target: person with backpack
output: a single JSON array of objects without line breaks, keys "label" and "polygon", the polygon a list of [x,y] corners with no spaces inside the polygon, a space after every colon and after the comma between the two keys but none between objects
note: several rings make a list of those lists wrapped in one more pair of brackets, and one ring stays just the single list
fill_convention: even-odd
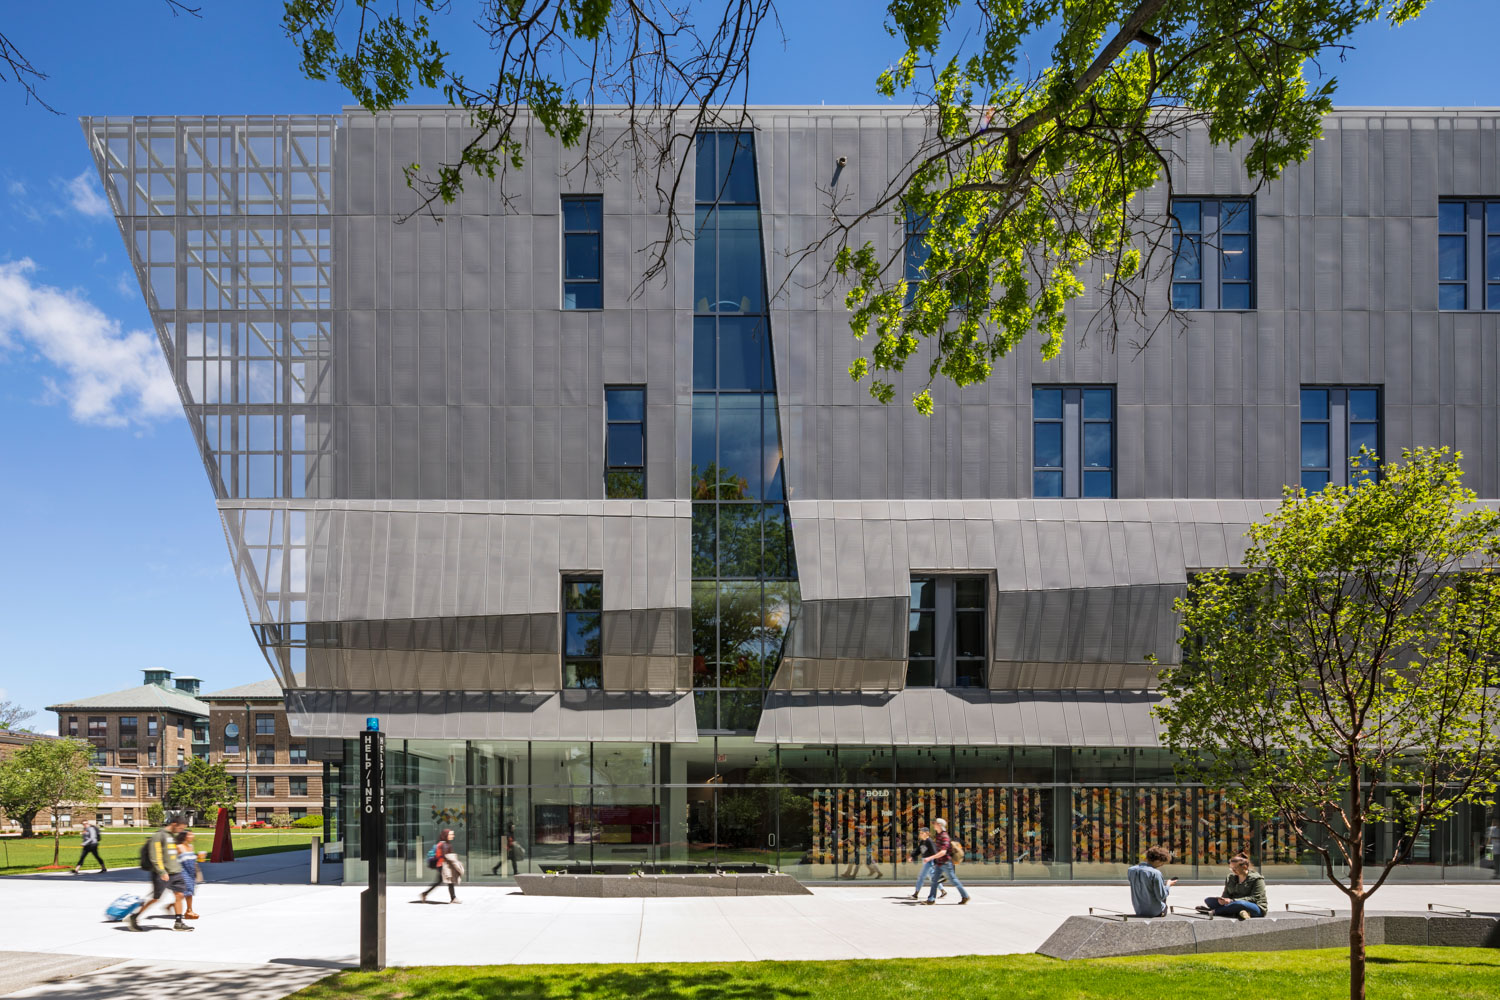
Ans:
[{"label": "person with backpack", "polygon": [[[929,828],[924,826],[918,829],[918,841],[913,852],[913,859],[920,862],[921,866],[918,879],[910,898],[914,900],[919,899],[922,890],[928,878],[933,875],[934,866],[930,858],[936,853],[936,843],[931,839]],[[940,888],[940,894],[945,897],[947,891]]]},{"label": "person with backpack", "polygon": [[944,878],[957,889],[961,896],[959,905],[965,905],[970,901],[970,897],[956,873],[955,866],[962,861],[963,853],[962,845],[948,836],[946,819],[940,818],[934,821],[933,839],[937,848],[929,860],[935,867],[935,872],[928,898],[918,905],[935,905],[940,881]]},{"label": "person with backpack", "polygon": [[165,825],[146,841],[141,850],[141,868],[148,872],[152,885],[152,893],[140,908],[126,917],[128,930],[138,932],[144,930],[139,924],[139,918],[170,888],[174,894],[173,909],[176,916],[173,931],[190,931],[194,929],[183,920],[184,900],[187,888],[178,849],[177,836],[187,828],[180,814],[172,814]]},{"label": "person with backpack", "polygon": [[442,884],[447,884],[450,903],[461,903],[456,897],[456,884],[462,879],[463,869],[452,846],[456,834],[450,829],[444,829],[428,853],[427,860],[428,867],[436,871],[435,882],[421,893],[418,902],[426,903],[428,894]]},{"label": "person with backpack", "polygon": [[91,819],[85,823],[82,833],[82,850],[77,863],[72,870],[75,875],[80,873],[82,867],[90,853],[94,856],[100,867],[101,873],[107,873],[108,869],[99,852],[100,836],[98,825],[95,820]]}]

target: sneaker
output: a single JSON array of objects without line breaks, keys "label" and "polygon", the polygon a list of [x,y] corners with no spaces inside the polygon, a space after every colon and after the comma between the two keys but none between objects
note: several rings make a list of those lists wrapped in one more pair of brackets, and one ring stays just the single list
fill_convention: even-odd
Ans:
[{"label": "sneaker", "polygon": [[187,924],[179,918],[174,924],[173,931],[185,931],[189,932],[196,929]]},{"label": "sneaker", "polygon": [[462,899],[454,898],[449,900],[449,904],[457,904],[462,903]]},{"label": "sneaker", "polygon": [[940,897],[945,898],[947,894],[946,890],[940,888]]},{"label": "sneaker", "polygon": [[958,905],[964,905],[970,902],[971,897],[965,895],[960,901]]},{"label": "sneaker", "polygon": [[1237,915],[1239,920],[1243,920],[1242,921],[1250,919],[1250,915],[1248,911],[1241,910]]},{"label": "sneaker", "polygon": [[916,901],[919,897],[919,893],[913,893],[909,898]]},{"label": "sneaker", "polygon": [[923,900],[918,905],[935,905],[935,900],[930,898]]}]

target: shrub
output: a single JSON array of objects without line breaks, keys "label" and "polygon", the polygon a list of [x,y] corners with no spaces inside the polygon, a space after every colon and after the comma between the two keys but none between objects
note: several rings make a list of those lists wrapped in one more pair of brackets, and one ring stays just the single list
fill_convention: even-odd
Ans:
[{"label": "shrub", "polygon": [[165,812],[163,806],[159,803],[152,803],[146,808],[145,815],[147,825],[153,827],[159,827],[163,824]]},{"label": "shrub", "polygon": [[273,814],[270,822],[271,828],[282,829],[289,829],[292,825],[292,821],[287,814]]},{"label": "shrub", "polygon": [[309,829],[321,829],[324,824],[323,816],[309,815],[292,821],[291,826],[296,828]]}]

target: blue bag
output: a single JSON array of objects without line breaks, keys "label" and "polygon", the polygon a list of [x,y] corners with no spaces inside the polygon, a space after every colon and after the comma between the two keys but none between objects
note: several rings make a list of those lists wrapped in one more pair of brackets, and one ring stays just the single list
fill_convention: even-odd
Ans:
[{"label": "blue bag", "polygon": [[106,918],[112,921],[121,921],[140,908],[144,901],[142,897],[127,893],[116,898],[106,909]]}]

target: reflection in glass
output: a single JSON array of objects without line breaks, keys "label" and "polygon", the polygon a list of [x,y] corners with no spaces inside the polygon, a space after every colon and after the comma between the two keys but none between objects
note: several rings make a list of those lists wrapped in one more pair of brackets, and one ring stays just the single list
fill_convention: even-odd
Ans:
[{"label": "reflection in glass", "polygon": [[1304,468],[1327,468],[1329,464],[1329,446],[1328,427],[1325,423],[1306,422],[1301,425],[1301,463]]},{"label": "reflection in glass", "polygon": [[1328,420],[1328,391],[1324,389],[1309,389],[1303,388],[1300,395],[1301,414],[1303,420]]},{"label": "reflection in glass", "polygon": [[720,395],[719,399],[718,499],[758,499],[762,494],[761,427],[761,403],[759,395]]}]

